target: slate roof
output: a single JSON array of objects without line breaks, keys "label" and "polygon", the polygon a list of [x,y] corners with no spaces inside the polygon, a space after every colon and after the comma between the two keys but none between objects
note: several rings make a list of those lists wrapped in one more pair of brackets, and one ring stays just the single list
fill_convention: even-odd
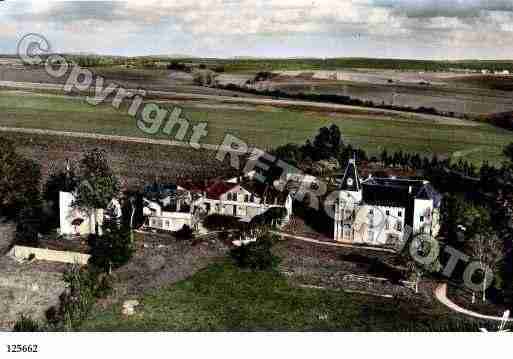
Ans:
[{"label": "slate roof", "polygon": [[371,178],[363,182],[363,198],[365,202],[374,202],[389,203],[395,204],[395,206],[400,206],[405,207],[410,200],[418,199],[433,200],[434,208],[439,208],[441,203],[442,197],[433,187],[429,182],[421,180],[404,179],[396,178]]},{"label": "slate roof", "polygon": [[441,203],[442,197],[427,181],[390,178],[372,178],[362,183],[362,197],[364,203],[370,205],[403,208],[405,209],[405,224],[413,225],[414,205],[415,199],[431,199],[435,208],[439,208]]},{"label": "slate roof", "polygon": [[144,188],[144,195],[150,199],[154,200],[176,195],[178,191],[178,186],[175,184],[160,184],[156,183],[149,185]]}]

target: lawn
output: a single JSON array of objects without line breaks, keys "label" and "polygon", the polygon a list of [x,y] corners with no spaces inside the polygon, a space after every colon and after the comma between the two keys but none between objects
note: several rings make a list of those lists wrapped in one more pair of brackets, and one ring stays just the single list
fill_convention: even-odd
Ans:
[{"label": "lawn", "polygon": [[[255,106],[252,110],[208,107],[203,108],[186,103],[184,107],[186,117],[193,123],[204,121],[208,122],[208,135],[202,143],[220,144],[226,133],[235,134],[248,143],[256,145],[264,149],[287,143],[302,143],[313,136],[320,127],[335,123],[340,127],[346,142],[362,147],[372,155],[377,155],[385,148],[390,151],[399,150],[422,153],[428,155],[432,153],[460,156],[477,163],[486,160],[496,164],[502,161],[502,148],[513,140],[513,133],[482,123],[472,126],[455,123],[440,123],[433,120],[419,119],[412,115],[399,119],[379,115],[331,114]],[[0,126],[50,129],[55,130],[91,132],[125,136],[148,137],[136,127],[135,120],[122,111],[118,111],[107,105],[92,107],[81,99],[47,94],[26,93],[7,91],[0,91]],[[165,134],[157,134],[154,138],[165,138]]]},{"label": "lawn", "polygon": [[137,314],[129,318],[122,317],[120,305],[115,305],[105,310],[97,308],[83,325],[81,330],[86,331],[426,331],[477,330],[477,325],[463,319],[449,318],[446,311],[439,307],[428,307],[424,304],[397,299],[392,299],[344,293],[340,291],[292,287],[285,277],[275,272],[256,272],[241,270],[227,262],[221,262],[210,266],[182,282],[150,292],[138,298],[142,304],[137,310]]}]

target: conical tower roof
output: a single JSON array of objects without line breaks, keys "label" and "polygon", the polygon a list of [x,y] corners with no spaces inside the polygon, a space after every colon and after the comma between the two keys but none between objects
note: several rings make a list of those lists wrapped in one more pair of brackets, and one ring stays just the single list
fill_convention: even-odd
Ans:
[{"label": "conical tower roof", "polygon": [[342,179],[340,190],[347,191],[359,192],[361,189],[361,184],[356,165],[356,161],[354,159],[350,159]]}]

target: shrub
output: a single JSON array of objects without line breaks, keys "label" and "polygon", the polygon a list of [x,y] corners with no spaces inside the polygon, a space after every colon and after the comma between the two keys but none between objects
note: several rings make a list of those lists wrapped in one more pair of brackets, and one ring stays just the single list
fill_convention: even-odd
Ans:
[{"label": "shrub", "polygon": [[175,232],[175,236],[179,239],[187,240],[192,239],[193,235],[193,231],[192,228],[187,225],[184,225],[180,230]]},{"label": "shrub", "polygon": [[40,187],[41,173],[40,166],[34,161],[20,156],[16,150],[15,142],[3,137],[0,144],[0,214],[9,218],[16,218],[21,209],[34,207],[40,205]]},{"label": "shrub", "polygon": [[274,239],[268,235],[267,235],[254,242],[244,245],[244,244],[230,251],[230,255],[238,266],[242,268],[249,268],[255,270],[270,270],[275,268],[279,262],[279,258],[272,254],[272,247]]},{"label": "shrub", "polygon": [[69,288],[61,295],[61,301],[58,316],[59,321],[68,329],[74,328],[86,318],[90,311],[94,303],[94,283],[92,282],[94,279],[87,270],[77,265],[74,265],[64,273],[64,280]]},{"label": "shrub", "polygon": [[128,227],[119,225],[115,223],[105,223],[103,229],[104,232],[102,236],[90,236],[91,254],[90,263],[97,267],[102,269],[106,272],[110,272],[111,269],[115,269],[120,267],[127,263],[132,257],[135,250],[131,237],[131,232]]},{"label": "shrub", "polygon": [[217,214],[213,214],[206,217],[203,221],[203,226],[210,231],[216,231],[234,229],[238,229],[242,226],[238,218],[233,216]]},{"label": "shrub", "polygon": [[41,325],[38,321],[33,319],[29,316],[22,314],[20,318],[15,323],[13,328],[13,332],[37,332],[42,331]]},{"label": "shrub", "polygon": [[63,279],[67,285],[67,290],[61,295],[59,308],[51,308],[45,313],[49,324],[58,327],[62,325],[67,330],[76,328],[88,315],[97,298],[104,298],[112,292],[112,278],[104,274],[92,267],[81,267],[78,265],[73,265],[63,274]]},{"label": "shrub", "polygon": [[23,245],[32,246],[37,247],[39,243],[40,219],[39,215],[40,211],[37,209],[27,208],[20,211],[17,222],[15,240],[16,244]]},{"label": "shrub", "polygon": [[213,71],[206,69],[199,69],[201,70],[196,70],[193,74],[193,78],[194,84],[201,86],[215,86],[216,84],[216,78],[217,74]]}]

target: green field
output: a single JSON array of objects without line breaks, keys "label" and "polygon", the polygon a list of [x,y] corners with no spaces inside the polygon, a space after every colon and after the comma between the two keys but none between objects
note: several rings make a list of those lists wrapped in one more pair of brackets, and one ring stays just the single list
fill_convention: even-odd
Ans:
[{"label": "green field", "polygon": [[[486,160],[495,163],[502,161],[502,148],[513,140],[513,133],[482,123],[443,123],[439,121],[416,118],[412,115],[399,119],[379,115],[331,114],[289,110],[269,107],[252,107],[239,109],[217,108],[211,102],[209,107],[202,108],[202,104],[191,105],[186,103],[184,107],[186,117],[193,123],[201,121],[208,122],[208,135],[202,143],[220,144],[226,133],[235,134],[248,143],[253,144],[265,149],[290,142],[301,143],[315,135],[320,127],[335,123],[340,127],[346,142],[362,147],[371,154],[378,154],[385,148],[390,151],[401,149],[406,151],[424,154],[453,155],[462,157],[477,163]],[[127,115],[125,110],[116,110],[107,105],[92,107],[82,99],[46,94],[40,94],[25,92],[0,91],[0,126],[48,129],[66,131],[76,131],[138,137],[150,137],[136,127],[135,120]],[[165,134],[159,133],[151,138],[166,138]]]},{"label": "green field", "polygon": [[115,305],[106,310],[97,308],[83,325],[82,331],[443,331],[464,330],[477,331],[477,325],[462,319],[450,319],[444,309],[437,307],[429,307],[425,304],[398,299],[383,298],[345,293],[340,291],[300,288],[291,286],[283,276],[274,272],[261,272],[243,271],[228,263],[213,265],[186,280],[171,286],[153,291],[139,298],[142,305],[137,314],[129,318],[122,317],[120,305]]},{"label": "green field", "polygon": [[142,68],[149,68],[163,66],[174,61],[179,63],[196,64],[204,64],[211,67],[218,66],[223,66],[226,72],[232,72],[240,71],[249,72],[287,70],[320,69],[364,68],[427,71],[446,71],[452,69],[470,69],[479,71],[484,68],[492,70],[513,70],[513,60],[468,60],[446,61],[401,59],[371,58],[291,58],[241,58],[233,59],[211,58],[190,58],[184,57],[174,58],[166,56],[148,56],[125,58],[127,57],[101,56],[68,56],[83,66],[96,66],[129,65]]}]

